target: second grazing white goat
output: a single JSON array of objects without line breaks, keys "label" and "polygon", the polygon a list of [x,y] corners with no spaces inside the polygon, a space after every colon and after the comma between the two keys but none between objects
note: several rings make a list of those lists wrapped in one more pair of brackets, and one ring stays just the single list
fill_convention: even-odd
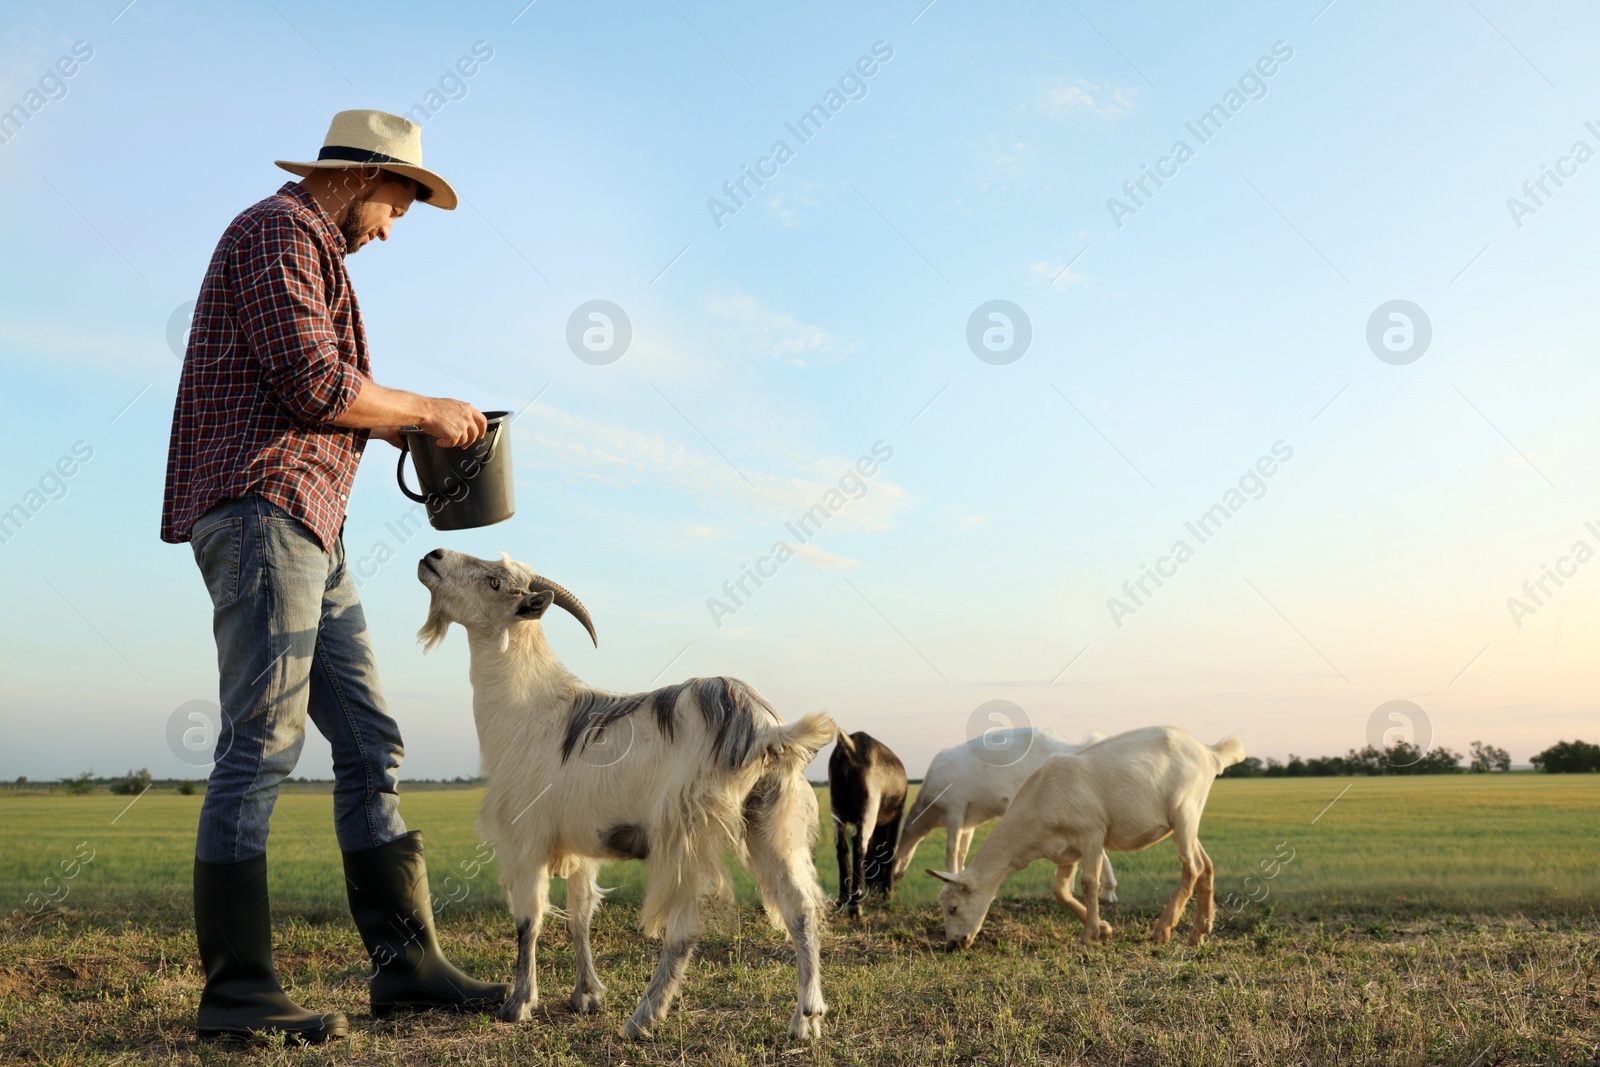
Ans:
[{"label": "second grazing white goat", "polygon": [[433,596],[419,639],[431,649],[455,621],[468,632],[474,715],[487,785],[477,827],[494,849],[517,928],[516,984],[499,1014],[504,1021],[525,1021],[538,1002],[534,954],[552,875],[567,879],[567,927],[573,940],[577,980],[571,1003],[576,1012],[596,1011],[606,990],[595,971],[588,929],[603,892],[594,879],[602,860],[641,859],[650,873],[641,922],[647,936],[665,936],[658,965],[623,1034],[645,1038],[666,1014],[702,933],[701,897],[729,893],[723,856],[732,851],[748,866],[762,894],[769,918],[794,939],[799,999],[788,1030],[793,1037],[820,1037],[824,1004],[818,970],[823,901],[813,861],[818,834],[818,805],[803,769],[836,732],[828,716],[814,713],[787,725],[754,689],[732,678],[701,678],[641,694],[619,695],[591,688],[562,667],[547,643],[540,620],[553,602],[577,618],[594,638],[588,612],[572,593],[507,557],[490,562],[439,548],[421,559],[417,575]]},{"label": "second grazing white goat", "polygon": [[[1111,926],[1099,919],[1096,878],[1105,850],[1139,851],[1173,835],[1181,866],[1180,884],[1156,922],[1153,937],[1164,943],[1178,922],[1191,894],[1197,894],[1195,922],[1188,943],[1199,946],[1212,929],[1214,868],[1198,838],[1198,828],[1212,782],[1223,770],[1245,758],[1245,749],[1237,736],[1208,747],[1180,728],[1159,726],[1119,734],[1069,755],[1052,757],[1031,775],[972,863],[960,873],[927,872],[947,883],[938,895],[948,942],[954,949],[970,946],[1003,879],[1038,858],[1046,857],[1058,865],[1053,889],[1058,900],[1084,922],[1079,941],[1086,946],[1111,937]],[[1071,877],[1078,864],[1083,864],[1083,904],[1071,896]]]},{"label": "second grazing white goat", "polygon": [[[964,744],[942,750],[933,757],[905,821],[894,858],[892,885],[898,885],[912,863],[919,843],[940,826],[946,829],[946,871],[953,873],[963,870],[976,828],[1005,814],[1024,782],[1050,757],[1072,753],[1107,736],[1094,731],[1076,746],[1048,728],[1016,727],[990,730]],[[1104,903],[1115,903],[1117,882],[1110,859],[1106,856],[1098,897]]]}]

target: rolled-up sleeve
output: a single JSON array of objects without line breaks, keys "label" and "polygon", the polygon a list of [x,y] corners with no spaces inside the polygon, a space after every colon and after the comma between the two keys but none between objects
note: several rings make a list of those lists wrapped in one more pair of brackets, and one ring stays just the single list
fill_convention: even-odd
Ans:
[{"label": "rolled-up sleeve", "polygon": [[317,240],[309,230],[290,216],[266,218],[253,238],[241,250],[235,262],[238,321],[246,344],[259,361],[270,400],[297,422],[310,427],[328,426],[348,410],[362,387],[362,378],[356,367],[344,358],[330,313],[326,293],[327,280]]}]

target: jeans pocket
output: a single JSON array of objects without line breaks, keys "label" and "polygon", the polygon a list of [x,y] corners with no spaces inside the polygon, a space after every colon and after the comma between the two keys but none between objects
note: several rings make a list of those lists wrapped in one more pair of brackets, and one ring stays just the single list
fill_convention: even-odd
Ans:
[{"label": "jeans pocket", "polygon": [[264,498],[258,498],[258,518],[263,531],[274,528],[290,531],[300,539],[316,547],[318,551],[322,551],[321,543],[317,536],[305,522],[281,506]]},{"label": "jeans pocket", "polygon": [[243,519],[239,515],[218,520],[191,535],[191,546],[216,611],[226,608],[238,599],[240,591]]}]

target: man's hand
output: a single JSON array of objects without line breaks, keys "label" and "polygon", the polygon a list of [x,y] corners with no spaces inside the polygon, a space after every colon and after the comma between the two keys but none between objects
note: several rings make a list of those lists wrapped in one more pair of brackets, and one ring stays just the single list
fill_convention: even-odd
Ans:
[{"label": "man's hand", "polygon": [[486,417],[470,404],[449,398],[429,398],[427,402],[427,414],[419,421],[420,428],[434,438],[440,446],[461,448],[471,444],[483,437],[487,429]]},{"label": "man's hand", "polygon": [[416,424],[444,447],[465,447],[481,439],[487,431],[487,419],[472,405],[454,399],[426,397],[401,390],[388,389],[364,376],[360,390],[346,411],[331,423],[336,426],[371,429],[377,436],[399,447],[401,442],[394,428]]}]

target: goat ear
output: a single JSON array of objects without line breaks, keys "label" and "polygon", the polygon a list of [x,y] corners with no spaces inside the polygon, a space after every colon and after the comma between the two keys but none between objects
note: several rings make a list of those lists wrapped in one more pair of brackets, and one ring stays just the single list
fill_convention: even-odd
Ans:
[{"label": "goat ear", "polygon": [[538,619],[542,617],[554,600],[554,594],[546,589],[531,593],[522,599],[517,608],[515,613],[518,618],[525,619]]},{"label": "goat ear", "polygon": [[929,868],[924,868],[927,874],[948,884],[959,885],[960,883],[958,875],[944,872],[939,872]]}]

